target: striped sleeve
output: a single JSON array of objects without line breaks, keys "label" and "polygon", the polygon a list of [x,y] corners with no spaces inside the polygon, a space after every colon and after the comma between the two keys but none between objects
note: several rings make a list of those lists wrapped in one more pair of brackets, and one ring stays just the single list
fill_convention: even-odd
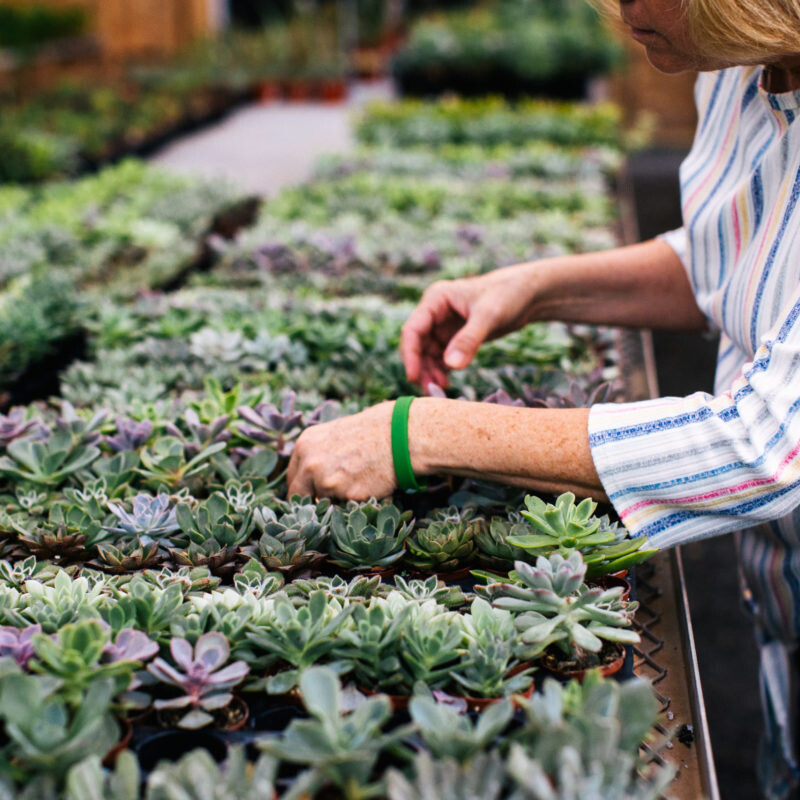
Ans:
[{"label": "striped sleeve", "polygon": [[729,390],[715,396],[699,392],[683,398],[663,398],[636,403],[595,405],[590,412],[589,427],[590,447],[603,487],[631,533],[650,537],[656,547],[666,547],[746,527],[789,514],[800,502],[800,288],[782,318],[761,340],[759,348]]},{"label": "striped sleeve", "polygon": [[681,261],[685,266],[689,263],[688,258],[688,239],[687,234],[684,228],[679,228],[659,235],[657,238],[663,241],[671,247],[676,253]]}]

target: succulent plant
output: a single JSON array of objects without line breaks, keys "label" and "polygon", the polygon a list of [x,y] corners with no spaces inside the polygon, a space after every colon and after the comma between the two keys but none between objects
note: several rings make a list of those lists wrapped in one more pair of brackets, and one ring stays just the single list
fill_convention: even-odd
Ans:
[{"label": "succulent plant", "polygon": [[401,559],[405,552],[404,544],[411,530],[410,512],[402,512],[395,506],[390,504],[378,506],[374,503],[348,504],[347,508],[335,507],[331,519],[330,559],[333,563],[345,569],[357,571],[389,566]]},{"label": "succulent plant", "polygon": [[78,702],[68,705],[60,694],[54,691],[56,685],[49,676],[18,674],[10,673],[0,678],[0,714],[9,743],[5,751],[15,754],[13,767],[7,761],[3,769],[5,774],[15,774],[20,777],[48,774],[59,780],[74,765],[89,755],[103,756],[119,737],[119,728],[110,711],[111,700],[114,690],[113,680],[93,680]]},{"label": "succulent plant", "polygon": [[[30,671],[54,677],[60,680],[59,692],[69,706],[77,709],[90,685],[95,681],[107,679],[112,682],[115,694],[125,691],[131,684],[134,670],[141,665],[138,659],[121,658],[101,664],[101,659],[109,642],[110,633],[98,620],[86,620],[65,625],[53,637],[40,633],[33,637],[34,656],[27,665]],[[147,648],[141,647],[129,652],[133,655],[145,655]],[[126,655],[128,651],[122,650],[117,651],[120,656]]]},{"label": "succulent plant", "polygon": [[401,668],[399,653],[402,646],[403,626],[412,606],[393,617],[388,616],[382,607],[375,605],[368,608],[358,604],[353,609],[351,617],[338,633],[334,654],[338,658],[351,664],[352,674],[358,686],[374,690],[389,691],[403,683],[404,677]]},{"label": "succulent plant", "polygon": [[518,537],[528,535],[531,531],[531,527],[518,512],[510,512],[506,517],[492,517],[487,525],[476,533],[475,540],[481,561],[493,568],[505,568],[517,560],[526,560],[529,552],[508,542],[508,536]]},{"label": "succulent plant", "polygon": [[305,720],[293,720],[280,737],[262,740],[258,745],[265,752],[284,761],[305,766],[307,770],[296,779],[291,795],[297,797],[302,791],[314,796],[324,785],[331,785],[344,800],[365,800],[377,796],[381,788],[371,782],[373,771],[381,753],[399,742],[410,733],[409,726],[400,726],[389,732],[382,730],[392,714],[388,698],[381,696],[366,699],[349,714],[345,714],[341,687],[335,673],[329,667],[313,667],[304,671],[300,679],[300,689],[304,704],[312,718]]},{"label": "succulent plant", "polygon": [[125,587],[125,592],[118,592],[115,603],[100,608],[102,616],[114,632],[126,628],[135,628],[158,640],[165,640],[172,626],[183,617],[183,586],[178,582],[173,582],[162,588],[146,581],[141,575],[135,575]]},{"label": "succulent plant", "polygon": [[183,800],[227,800],[232,797],[238,800],[266,800],[277,796],[276,785],[277,762],[267,755],[261,755],[253,766],[249,763],[242,746],[234,746],[229,749],[224,766],[219,765],[205,749],[199,748],[187,753],[174,763],[161,762],[148,778],[145,800],[174,800],[179,797]]},{"label": "succulent plant", "polygon": [[459,662],[463,635],[461,627],[450,615],[441,615],[425,620],[423,625],[418,618],[413,614],[406,618],[403,627],[404,642],[400,654],[405,687],[409,690],[418,680],[433,688],[441,688],[448,684],[452,677],[452,672]]},{"label": "succulent plant", "polygon": [[44,430],[42,423],[36,418],[28,418],[26,409],[22,407],[16,407],[11,409],[7,415],[0,414],[0,448],[8,446],[11,442],[24,436],[35,436]]},{"label": "succulent plant", "polygon": [[62,561],[67,563],[83,561],[90,558],[96,545],[108,538],[109,534],[103,530],[99,521],[93,518],[78,506],[51,505],[48,520],[37,520],[33,517],[26,525],[19,521],[14,521],[13,526],[17,531],[19,545],[36,557]]},{"label": "succulent plant", "polygon": [[55,487],[60,486],[71,476],[87,467],[100,456],[100,451],[96,446],[83,443],[68,430],[57,430],[45,441],[31,438],[17,438],[6,447],[6,455],[0,456],[0,474],[37,485]]},{"label": "succulent plant", "polygon": [[285,392],[281,400],[280,409],[275,404],[263,402],[252,408],[240,405],[237,411],[244,421],[237,425],[238,432],[245,440],[258,444],[269,444],[283,457],[290,456],[294,446],[294,441],[303,429],[303,415],[301,411],[296,411],[296,393],[290,390]]},{"label": "succulent plant", "polygon": [[568,656],[574,651],[598,653],[605,641],[635,644],[639,642],[639,635],[629,628],[638,603],[621,601],[622,587],[607,589],[588,589],[584,583],[586,568],[579,552],[574,551],[567,560],[555,553],[549,559],[539,556],[534,567],[521,561],[515,563],[515,572],[520,582],[516,584],[503,584],[498,587],[500,594],[493,602],[493,606],[519,613],[514,622],[520,633],[519,656],[526,659],[537,657],[554,643]]},{"label": "succulent plant", "polygon": [[312,593],[318,591],[324,592],[327,596],[341,600],[366,600],[378,594],[382,586],[381,577],[377,575],[357,575],[349,580],[345,579],[338,575],[332,576],[321,576],[311,579],[295,578],[287,588],[287,594],[291,597],[301,599],[305,603]]},{"label": "succulent plant", "polygon": [[138,537],[143,545],[149,545],[155,542],[159,543],[170,534],[180,529],[176,516],[175,509],[171,507],[170,495],[162,494],[154,496],[143,493],[139,493],[132,498],[132,512],[126,511],[121,505],[108,502],[108,508],[118,521],[116,526],[104,526],[109,532],[134,537]]},{"label": "succulent plant", "polygon": [[[386,774],[388,800],[499,800],[507,796],[505,761],[495,749],[485,753],[478,753],[470,760],[463,764],[452,758],[435,758],[428,752],[423,750],[416,754],[410,766],[410,776],[395,768],[389,769]],[[527,800],[513,795],[511,800]]]},{"label": "succulent plant", "polygon": [[188,407],[183,414],[183,419],[190,432],[190,437],[186,437],[180,429],[174,423],[168,422],[165,427],[167,434],[182,441],[186,457],[191,459],[210,446],[221,443],[226,444],[231,439],[231,432],[227,427],[230,417],[226,414],[221,415],[206,423],[202,422],[196,411]]},{"label": "succulent plant", "polygon": [[143,466],[137,469],[147,484],[159,490],[163,485],[172,491],[201,476],[211,468],[211,456],[225,449],[225,442],[217,442],[210,445],[188,460],[185,456],[184,442],[174,437],[166,436],[157,439],[148,447],[143,448],[139,455]]},{"label": "succulent plant", "polygon": [[463,657],[464,663],[453,670],[453,677],[472,697],[483,698],[493,698],[526,691],[531,686],[534,667],[511,673],[518,663],[514,655],[514,648],[512,642],[501,637],[487,637],[481,644],[474,641],[470,642],[467,650]]},{"label": "succulent plant", "polygon": [[316,550],[311,549],[306,540],[296,533],[286,533],[279,538],[265,533],[255,542],[247,547],[243,548],[242,553],[258,560],[268,569],[281,572],[288,576],[304,569],[311,569],[325,558],[324,554]]},{"label": "succulent plant", "polygon": [[229,690],[242,681],[249,671],[248,665],[240,660],[224,666],[229,661],[230,648],[226,638],[222,633],[210,632],[199,637],[194,647],[185,639],[173,637],[170,642],[170,652],[176,668],[161,658],[156,658],[148,667],[148,671],[157,679],[184,692],[177,698],[154,700],[154,706],[158,709],[189,709],[178,722],[178,726],[192,729],[206,726],[214,721],[214,717],[208,712],[223,709],[234,699]]},{"label": "succulent plant", "polygon": [[548,504],[537,497],[528,495],[525,499],[526,510],[520,512],[539,532],[520,535],[511,534],[507,540],[511,544],[539,555],[548,555],[554,551],[567,556],[571,550],[581,551],[590,567],[590,576],[626,569],[651,557],[657,551],[644,547],[647,537],[627,538],[625,531],[610,524],[607,517],[601,518],[593,516],[596,505],[589,497],[576,505],[574,495],[568,492],[558,496],[555,505]]},{"label": "succulent plant", "polygon": [[288,597],[277,595],[274,606],[274,618],[266,622],[263,628],[249,633],[248,638],[254,650],[272,654],[291,664],[292,668],[269,677],[265,683],[268,692],[278,694],[286,693],[296,685],[301,672],[332,652],[336,645],[335,635],[352,611],[352,606],[342,607],[336,600],[328,598],[322,590],[311,593],[307,605],[296,609]]},{"label": "succulent plant", "polygon": [[395,591],[407,599],[422,602],[430,600],[447,607],[457,608],[466,602],[466,597],[458,586],[449,585],[433,575],[423,580],[419,579],[407,579],[397,574],[394,578]]},{"label": "succulent plant", "polygon": [[41,624],[33,624],[21,629],[11,626],[0,626],[0,657],[11,657],[21,668],[26,668],[29,661],[34,654],[33,637],[42,632]]},{"label": "succulent plant", "polygon": [[408,538],[406,562],[415,569],[444,572],[451,571],[469,563],[475,550],[475,536],[486,527],[484,519],[474,519],[472,512],[461,512],[454,507],[442,511],[439,515],[424,522],[422,527],[417,528],[412,536]]},{"label": "succulent plant", "polygon": [[513,715],[513,704],[506,698],[492,704],[480,714],[476,721],[447,704],[438,701],[422,686],[417,686],[409,705],[409,711],[428,749],[435,758],[452,758],[464,763],[477,754],[488,749],[506,729]]},{"label": "succulent plant", "polygon": [[71,768],[67,774],[65,782],[63,800],[103,800],[108,797],[117,800],[139,800],[141,778],[137,757],[129,750],[124,750],[118,754],[113,770],[104,769],[99,755],[88,756]]},{"label": "succulent plant", "polygon": [[153,423],[147,419],[139,421],[119,416],[116,420],[116,433],[105,437],[106,444],[115,452],[137,450],[145,445],[153,434]]},{"label": "succulent plant", "polygon": [[145,542],[144,537],[113,545],[107,543],[97,544],[97,557],[90,561],[89,565],[105,571],[117,574],[126,574],[156,567],[164,560],[165,556],[160,547],[158,542]]}]

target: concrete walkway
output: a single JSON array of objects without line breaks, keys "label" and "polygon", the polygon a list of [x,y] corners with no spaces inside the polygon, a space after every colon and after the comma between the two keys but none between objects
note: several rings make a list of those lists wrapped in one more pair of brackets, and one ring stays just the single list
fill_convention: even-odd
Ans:
[{"label": "concrete walkway", "polygon": [[273,194],[282,187],[300,182],[308,177],[316,160],[321,154],[348,152],[355,144],[351,128],[351,116],[365,101],[392,97],[390,84],[357,84],[352,89],[347,103],[336,105],[317,103],[277,103],[248,106],[236,111],[218,123],[169,145],[154,155],[151,162],[177,173],[230,179],[246,189],[262,195]]}]

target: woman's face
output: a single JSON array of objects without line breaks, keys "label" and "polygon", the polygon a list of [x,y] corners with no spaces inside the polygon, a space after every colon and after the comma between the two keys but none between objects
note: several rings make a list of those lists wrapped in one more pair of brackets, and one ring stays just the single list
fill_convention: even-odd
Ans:
[{"label": "woman's face", "polygon": [[691,70],[698,71],[716,70],[729,65],[700,53],[692,41],[684,0],[620,0],[621,17],[624,24],[630,27],[632,37],[646,48],[648,59],[659,70],[666,73],[677,73]]}]

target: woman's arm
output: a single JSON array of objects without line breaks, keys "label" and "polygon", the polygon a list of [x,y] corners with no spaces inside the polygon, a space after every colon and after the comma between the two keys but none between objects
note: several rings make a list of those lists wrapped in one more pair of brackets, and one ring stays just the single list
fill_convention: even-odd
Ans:
[{"label": "woman's arm", "polygon": [[[580,495],[605,496],[592,460],[587,431],[588,409],[531,409],[435,398],[420,398],[412,404],[409,417],[409,450],[415,475],[457,475],[478,477],[554,493],[570,490]],[[289,467],[289,493],[363,500],[373,496],[388,496],[396,487],[390,437],[393,403],[384,403],[355,415],[307,429],[298,440]]]},{"label": "woman's arm", "polygon": [[409,379],[426,386],[431,382],[446,387],[448,370],[467,367],[483,342],[506,334],[534,321],[551,320],[633,327],[654,327],[678,330],[703,330],[707,321],[698,307],[682,263],[673,249],[660,239],[645,243],[598,253],[549,259],[505,268],[477,277],[435,283],[429,288],[402,329],[401,352]]}]

